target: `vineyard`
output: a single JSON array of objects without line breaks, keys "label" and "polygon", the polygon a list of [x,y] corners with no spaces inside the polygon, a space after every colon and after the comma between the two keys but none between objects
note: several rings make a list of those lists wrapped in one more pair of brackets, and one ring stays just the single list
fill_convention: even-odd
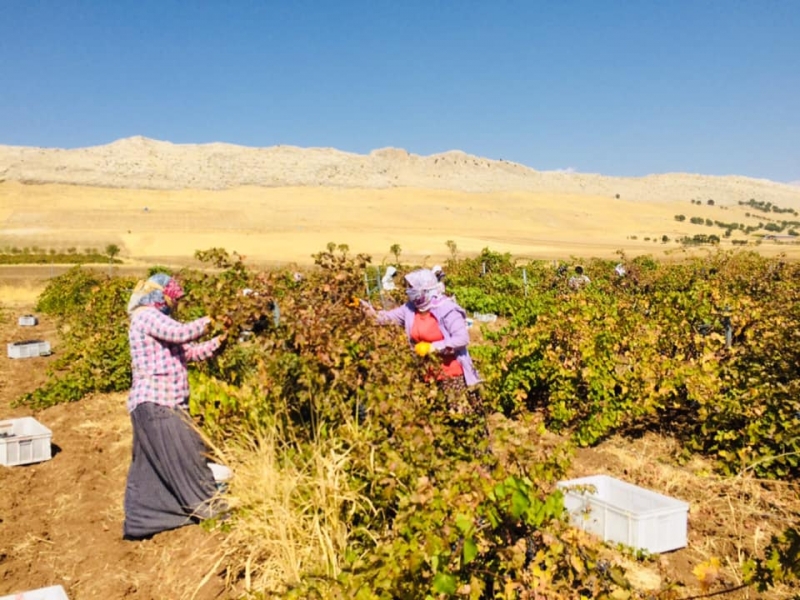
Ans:
[{"label": "vineyard", "polygon": [[[655,588],[635,583],[617,559],[649,560],[627,548],[610,548],[567,524],[557,482],[565,477],[576,450],[616,437],[635,439],[650,432],[674,440],[677,466],[701,456],[713,466],[716,479],[795,488],[800,469],[800,264],[747,252],[717,252],[698,258],[663,263],[647,256],[581,262],[592,283],[575,290],[568,285],[569,271],[547,262],[520,262],[487,249],[474,258],[460,258],[454,245],[445,266],[447,290],[469,313],[497,314],[497,327],[474,326],[473,357],[483,378],[482,397],[490,417],[490,436],[481,417],[451,415],[437,389],[423,383],[427,360],[411,353],[402,331],[376,325],[352,299],[365,297],[365,282],[378,273],[368,256],[351,254],[346,245],[329,244],[308,271],[255,270],[241,257],[217,248],[196,253],[207,268],[179,271],[187,296],[177,318],[213,317],[213,334],[227,332],[228,342],[221,355],[191,370],[191,411],[218,456],[236,472],[227,493],[232,512],[228,520],[203,524],[225,536],[217,564],[233,597],[344,598],[658,598],[663,600],[711,596],[789,598],[800,577],[800,514],[794,512],[754,553],[737,546],[739,570],[731,578],[715,557],[698,567],[695,582],[663,580]],[[126,391],[130,384],[126,305],[135,279],[107,276],[78,267],[50,281],[35,310],[58,318],[62,344],[47,382],[17,402],[37,410],[98,392]],[[404,302],[403,291],[369,291],[369,300],[377,306]],[[701,596],[686,592],[697,582]],[[413,266],[398,264],[400,276]]]}]

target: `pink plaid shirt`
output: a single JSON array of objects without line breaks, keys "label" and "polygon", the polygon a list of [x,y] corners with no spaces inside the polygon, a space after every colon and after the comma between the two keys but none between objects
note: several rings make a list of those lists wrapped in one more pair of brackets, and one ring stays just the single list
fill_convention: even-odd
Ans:
[{"label": "pink plaid shirt", "polygon": [[131,318],[129,338],[132,366],[132,385],[127,404],[128,411],[132,412],[140,403],[149,402],[172,407],[184,407],[188,404],[189,391],[187,362],[208,359],[221,344],[217,337],[202,343],[188,343],[202,336],[210,322],[208,316],[184,324],[175,320],[153,307],[145,307],[135,310]]}]

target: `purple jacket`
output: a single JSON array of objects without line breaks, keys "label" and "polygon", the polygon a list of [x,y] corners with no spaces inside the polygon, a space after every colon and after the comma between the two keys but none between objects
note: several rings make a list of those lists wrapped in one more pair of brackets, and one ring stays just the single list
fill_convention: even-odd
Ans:
[{"label": "purple jacket", "polygon": [[[446,351],[452,352],[463,368],[466,386],[472,386],[482,381],[474,366],[467,349],[469,341],[469,335],[466,324],[466,312],[449,297],[445,297],[436,305],[429,310],[437,320],[444,339],[430,344],[439,353]],[[391,323],[404,326],[408,339],[411,344],[411,333],[416,312],[414,305],[410,302],[391,310],[377,312],[377,321],[382,324]]]}]

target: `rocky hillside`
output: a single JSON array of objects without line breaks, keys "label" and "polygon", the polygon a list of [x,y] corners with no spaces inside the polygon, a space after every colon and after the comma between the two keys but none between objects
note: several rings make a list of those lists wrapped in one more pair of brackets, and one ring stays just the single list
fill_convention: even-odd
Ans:
[{"label": "rocky hillside", "polygon": [[243,186],[326,186],[356,188],[409,187],[477,192],[500,191],[524,191],[596,195],[648,202],[697,199],[704,201],[714,199],[716,204],[733,204],[753,198],[800,209],[800,190],[796,186],[737,176],[718,177],[689,174],[665,174],[636,178],[622,178],[580,173],[544,172],[503,160],[491,160],[456,151],[427,156],[414,155],[400,149],[387,148],[360,155],[327,148],[300,148],[288,146],[253,148],[220,143],[196,145],[180,145],[139,137],[132,137],[101,146],[67,150],[9,146],[0,146],[0,179],[32,183],[57,183],[120,188],[173,189],[222,189]]}]

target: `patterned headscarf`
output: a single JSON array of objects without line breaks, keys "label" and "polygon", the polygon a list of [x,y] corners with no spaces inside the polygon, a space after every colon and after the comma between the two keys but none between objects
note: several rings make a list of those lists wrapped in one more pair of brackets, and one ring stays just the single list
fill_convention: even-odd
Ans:
[{"label": "patterned headscarf", "polygon": [[426,311],[439,304],[444,297],[444,285],[439,282],[435,274],[430,269],[419,269],[406,275],[405,279],[409,286],[406,291],[409,299],[417,310],[422,311]]},{"label": "patterned headscarf", "polygon": [[138,282],[130,298],[127,309],[129,314],[139,307],[152,306],[168,314],[175,301],[184,295],[183,289],[175,279],[165,273],[156,273],[146,280],[142,280]]}]

